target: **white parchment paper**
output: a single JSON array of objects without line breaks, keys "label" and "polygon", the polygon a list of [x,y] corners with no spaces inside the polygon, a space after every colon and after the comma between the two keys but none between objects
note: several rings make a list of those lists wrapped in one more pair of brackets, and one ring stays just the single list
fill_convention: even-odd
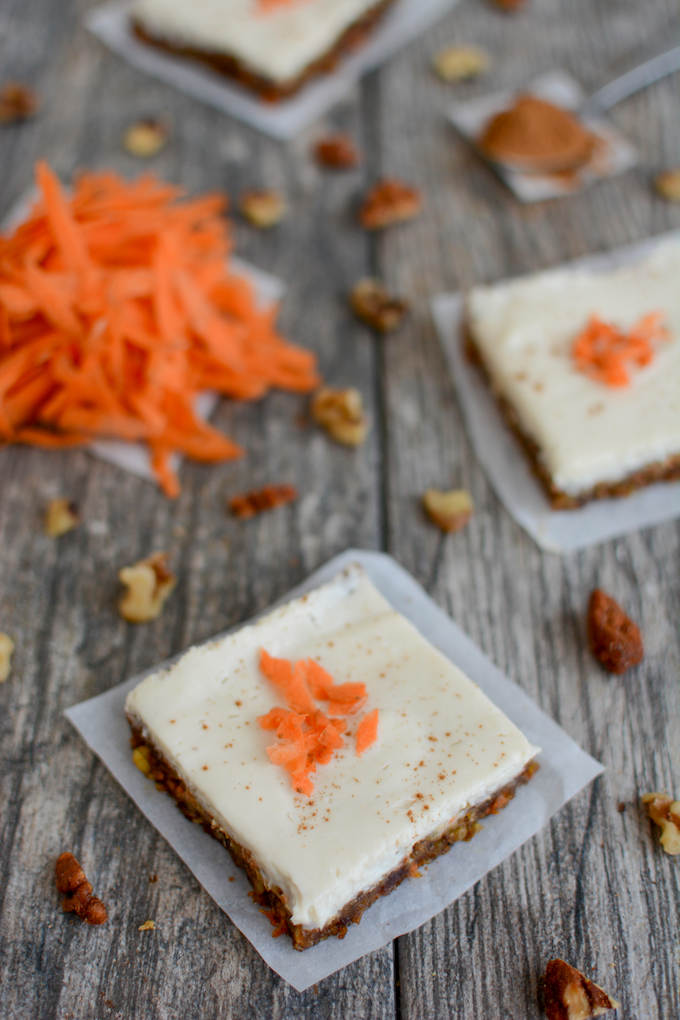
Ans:
[{"label": "white parchment paper", "polygon": [[[599,543],[640,528],[651,526],[680,516],[680,483],[660,483],[646,487],[624,498],[596,500],[578,509],[562,511],[552,509],[544,490],[532,472],[525,454],[518,441],[508,428],[486,383],[478,369],[469,363],[463,350],[463,294],[446,293],[434,297],[431,304],[433,316],[474,450],[492,486],[510,514],[534,539],[540,547],[552,552],[567,553]],[[580,268],[607,271],[645,257],[660,241],[680,236],[679,230],[595,256],[589,256],[566,263],[564,267]]]},{"label": "white parchment paper", "polygon": [[134,67],[225,113],[234,116],[276,139],[289,140],[322,116],[337,102],[345,96],[360,77],[379,66],[442,17],[459,0],[397,0],[364,45],[344,59],[333,73],[313,78],[292,98],[275,103],[268,103],[197,61],[172,56],[143,43],[129,31],[129,4],[117,2],[107,4],[87,14],[84,22],[91,33]]},{"label": "white parchment paper", "polygon": [[539,757],[540,769],[504,811],[484,821],[483,829],[471,842],[455,844],[449,852],[422,870],[422,878],[409,880],[372,906],[342,940],[332,939],[301,953],[294,950],[288,937],[272,938],[272,927],[247,894],[250,888],[244,872],[237,868],[224,848],[200,828],[183,817],[169,796],[161,792],[132,764],[129,727],[123,714],[126,693],[142,679],[140,675],[100,696],[68,709],[67,717],[152,824],[166,838],[216,903],[224,910],[270,966],[300,992],[357,959],[421,925],[448,906],[533,835],[577,792],[604,770],[602,766],[584,752],[514,684],[504,676],[394,559],[384,554],[350,549],[327,563],[278,602],[288,601],[331,579],[348,564],[359,561],[382,594],[456,664],[520,727],[530,741],[544,748]]},{"label": "white parchment paper", "polygon": [[[527,173],[508,169],[490,160],[491,165],[519,200],[526,203],[568,195],[596,181],[617,175],[638,164],[638,155],[634,146],[604,117],[584,119],[584,124],[603,141],[603,150],[597,159],[569,175]],[[460,133],[475,146],[489,120],[498,113],[511,106],[520,93],[531,93],[567,110],[577,110],[586,97],[581,85],[570,75],[562,71],[551,71],[536,77],[520,90],[506,90],[455,104],[449,109],[449,119]]]}]

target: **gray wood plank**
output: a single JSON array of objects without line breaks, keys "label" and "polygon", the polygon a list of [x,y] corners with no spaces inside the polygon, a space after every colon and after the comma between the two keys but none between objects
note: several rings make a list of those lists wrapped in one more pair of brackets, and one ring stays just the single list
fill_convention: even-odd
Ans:
[{"label": "gray wood plank", "polygon": [[[679,993],[676,954],[680,915],[676,862],[662,853],[638,805],[638,796],[650,788],[680,789],[677,665],[680,657],[677,625],[679,524],[666,524],[563,559],[540,552],[499,505],[470,450],[426,307],[430,293],[517,274],[669,229],[680,224],[679,210],[655,198],[649,181],[658,168],[678,162],[678,76],[624,103],[612,116],[642,149],[641,168],[569,199],[523,207],[508,194],[486,166],[447,128],[442,115],[451,97],[484,92],[556,66],[566,67],[592,89],[668,42],[667,28],[675,12],[664,0],[646,5],[644,25],[634,4],[537,3],[516,19],[495,15],[481,4],[467,3],[382,73],[380,84],[381,169],[421,185],[428,205],[420,221],[386,236],[378,254],[384,275],[417,303],[415,318],[384,346],[388,547],[499,665],[608,768],[607,773],[560,813],[548,828],[447,911],[399,943],[400,1017],[413,1018],[541,1017],[538,995],[546,960],[558,954],[584,970],[622,1002],[626,1017],[675,1018]],[[622,679],[606,676],[586,650],[584,618],[589,593],[596,584],[613,593],[644,627],[647,651],[644,665]],[[426,71],[435,48],[449,41],[486,45],[496,59],[485,81],[451,88]],[[478,510],[464,533],[444,538],[424,520],[416,501],[427,486],[470,488]]]}]

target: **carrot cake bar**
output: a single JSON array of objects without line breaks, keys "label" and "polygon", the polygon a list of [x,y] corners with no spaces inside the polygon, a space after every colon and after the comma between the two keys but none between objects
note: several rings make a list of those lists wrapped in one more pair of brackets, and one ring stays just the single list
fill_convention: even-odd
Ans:
[{"label": "carrot cake bar", "polygon": [[474,287],[466,300],[466,329],[469,351],[481,365],[508,422],[521,441],[555,508],[570,509],[596,498],[622,496],[656,481],[680,479],[680,237],[661,240],[647,257],[609,272],[563,267],[492,286]]},{"label": "carrot cake bar", "polygon": [[175,798],[181,810],[224,844],[237,864],[245,868],[257,898],[279,933],[288,932],[296,949],[303,950],[332,935],[341,936],[379,896],[386,895],[421,864],[476,834],[479,819],[502,809],[536,770],[536,749],[498,708],[377,591],[360,566],[354,565],[326,584],[228,636],[189,650],[175,665],[147,677],[129,694],[125,707],[133,733],[133,755],[139,768]]},{"label": "carrot cake bar", "polygon": [[131,11],[135,33],[144,41],[174,53],[199,59],[220,72],[255,90],[268,100],[277,100],[293,94],[312,75],[332,69],[343,54],[361,43],[394,0],[192,0],[136,0]]}]

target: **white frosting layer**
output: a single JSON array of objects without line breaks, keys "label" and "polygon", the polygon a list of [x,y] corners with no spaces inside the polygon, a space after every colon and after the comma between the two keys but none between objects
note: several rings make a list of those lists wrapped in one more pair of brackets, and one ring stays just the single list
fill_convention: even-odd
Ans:
[{"label": "white frosting layer", "polygon": [[344,32],[363,15],[377,4],[379,0],[304,0],[263,11],[255,0],[137,0],[131,12],[150,34],[178,44],[221,53],[234,57],[258,74],[278,84],[295,80],[308,66],[331,50]]},{"label": "white frosting layer", "polygon": [[[254,855],[267,882],[283,890],[294,922],[311,929],[323,926],[359,893],[373,887],[403,862],[415,842],[447,826],[460,814],[516,777],[537,751],[501,711],[379,594],[358,565],[320,588],[227,637],[189,650],[171,669],[147,677],[129,694],[126,707],[225,831]],[[329,764],[317,767],[313,798],[294,795],[288,773],[270,763],[265,749],[277,739],[260,728],[256,718],[282,701],[257,666],[261,647],[276,657],[318,659],[338,683],[362,680],[371,695],[364,711],[379,708],[379,740],[359,759],[353,742],[358,719],[351,721],[348,742]]]},{"label": "white frosting layer", "polygon": [[[602,482],[618,482],[639,469],[680,453],[680,240],[671,240],[661,243],[645,261],[607,273],[568,269],[552,270],[499,285],[472,289],[467,302],[467,320],[495,390],[516,410],[521,428],[539,447],[543,462],[558,488],[574,496]],[[661,310],[673,339],[656,344],[654,361],[644,369],[632,368],[632,385],[618,390],[592,379],[576,369],[571,353],[573,342],[593,313],[627,331],[645,314]]]}]

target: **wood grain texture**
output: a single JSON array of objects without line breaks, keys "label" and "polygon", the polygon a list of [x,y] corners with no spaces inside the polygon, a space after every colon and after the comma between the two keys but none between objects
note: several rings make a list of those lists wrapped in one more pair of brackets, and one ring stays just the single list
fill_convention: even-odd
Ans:
[{"label": "wood grain texture", "polygon": [[[193,192],[222,188],[236,201],[245,188],[278,188],[286,195],[292,215],[274,231],[261,235],[235,216],[237,252],[288,282],[280,323],[287,336],[316,350],[331,384],[360,386],[374,423],[368,443],[356,452],[334,446],[302,420],[303,399],[275,393],[256,405],[222,402],[214,421],[248,449],[244,460],[215,467],[184,464],[181,497],[171,504],[151,486],[81,452],[51,453],[15,448],[0,451],[0,625],[17,643],[13,675],[0,689],[0,996],[2,1017],[54,1020],[204,1018],[422,1020],[539,1017],[539,978],[548,957],[562,955],[617,996],[629,1020],[676,1020],[680,897],[677,862],[663,855],[638,806],[638,794],[652,788],[680,791],[679,524],[673,522],[562,559],[540,552],[499,506],[471,452],[428,313],[430,295],[529,270],[680,226],[680,210],[655,198],[649,180],[660,169],[680,162],[679,75],[621,104],[613,118],[642,149],[641,168],[569,199],[523,208],[448,126],[443,116],[450,99],[520,82],[529,74],[563,65],[592,89],[669,43],[678,24],[676,0],[584,0],[534,0],[523,15],[508,18],[484,0],[466,0],[440,24],[359,87],[323,122],[289,145],[280,145],[131,70],[83,32],[80,21],[93,0],[5,0],[0,7],[2,76],[32,83],[44,101],[36,120],[0,130],[0,213],[29,187],[34,159],[45,155],[66,180],[79,167],[112,167],[130,176],[143,168],[119,146],[125,126],[142,116],[165,114],[174,126],[171,143],[149,166]],[[497,664],[609,770],[517,854],[425,927],[299,995],[275,977],[65,723],[63,709],[260,610],[317,566],[349,545],[386,549],[408,568]],[[605,676],[586,651],[583,618],[589,592],[597,583],[613,594],[644,627],[647,654],[643,665],[622,679]],[[180,583],[160,621],[135,629],[115,613],[118,568],[156,549],[168,549]],[[385,173],[420,185],[427,204],[418,221],[369,239],[355,227],[356,204],[369,183]],[[366,271],[376,272],[415,305],[412,316],[396,335],[379,341],[347,311],[345,292]],[[67,846],[75,852],[110,910],[111,922],[97,931],[61,914],[52,878],[53,859]],[[487,79],[453,88],[431,75],[430,56],[443,43],[469,41],[489,47],[495,61]],[[471,524],[458,535],[443,537],[422,517],[418,497],[430,485],[468,487],[478,508]],[[279,480],[297,485],[300,502],[243,525],[224,513],[227,495]],[[364,150],[363,164],[347,174],[321,173],[309,155],[312,141],[330,127],[352,132]],[[78,501],[84,524],[57,541],[42,534],[43,506],[56,494]],[[155,933],[137,931],[147,917],[158,924]]]}]

